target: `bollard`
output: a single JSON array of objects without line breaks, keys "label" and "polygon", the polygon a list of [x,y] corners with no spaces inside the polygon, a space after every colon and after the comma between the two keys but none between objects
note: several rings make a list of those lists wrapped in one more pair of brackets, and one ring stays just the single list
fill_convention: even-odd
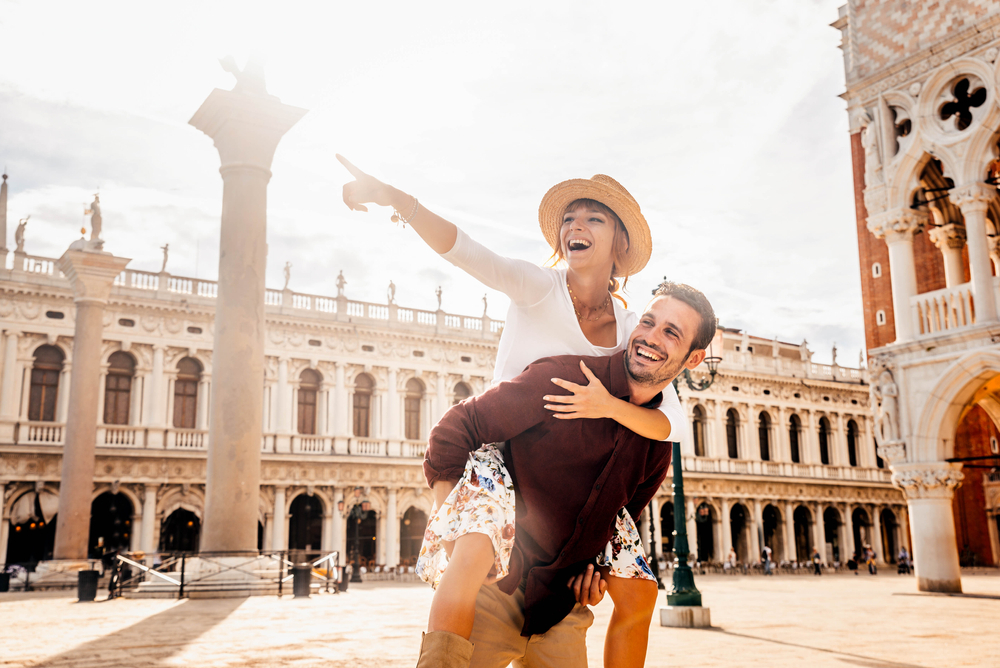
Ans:
[{"label": "bollard", "polygon": [[293,576],[293,589],[294,597],[309,597],[311,592],[311,587],[312,569],[310,563],[299,563],[292,566]]},{"label": "bollard", "polygon": [[78,598],[79,602],[91,602],[95,600],[98,586],[99,574],[98,570],[82,570],[78,572]]}]

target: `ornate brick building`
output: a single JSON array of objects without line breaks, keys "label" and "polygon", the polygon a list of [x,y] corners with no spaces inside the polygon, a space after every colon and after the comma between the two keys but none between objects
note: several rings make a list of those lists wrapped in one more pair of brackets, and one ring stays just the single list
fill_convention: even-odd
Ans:
[{"label": "ornate brick building", "polygon": [[910,504],[918,578],[921,590],[959,591],[959,564],[995,564],[1000,556],[997,521],[995,456],[998,418],[995,378],[1000,371],[997,268],[1000,262],[1000,199],[997,195],[1000,61],[1000,6],[985,0],[964,0],[934,4],[855,0],[842,7],[834,27],[841,30],[851,137],[863,301],[880,451],[893,470],[895,483],[906,491]]}]

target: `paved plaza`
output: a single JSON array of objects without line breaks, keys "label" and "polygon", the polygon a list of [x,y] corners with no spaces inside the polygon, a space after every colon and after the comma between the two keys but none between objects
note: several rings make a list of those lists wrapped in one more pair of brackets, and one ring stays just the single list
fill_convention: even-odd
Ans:
[{"label": "paved plaza", "polygon": [[[431,590],[418,584],[374,583],[354,586],[344,595],[315,595],[309,599],[265,597],[206,600],[120,600],[80,604],[67,592],[0,594],[0,666],[14,668],[41,666],[67,668],[186,666],[205,668],[275,666],[346,668],[413,667],[430,600]],[[1000,576],[971,574],[962,580],[968,596],[916,595],[913,579],[888,573],[877,576],[703,576],[697,581],[711,610],[714,630],[652,629],[648,666],[859,666],[870,668],[965,666],[1000,666],[1000,643],[995,628],[1000,615]],[[595,609],[597,619],[590,638],[591,666],[601,666],[602,637],[613,606],[608,599]]]}]

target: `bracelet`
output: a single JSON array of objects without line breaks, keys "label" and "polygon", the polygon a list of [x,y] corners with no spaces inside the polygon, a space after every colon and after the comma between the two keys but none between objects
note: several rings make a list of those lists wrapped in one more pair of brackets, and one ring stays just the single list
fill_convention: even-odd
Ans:
[{"label": "bracelet", "polygon": [[401,222],[405,230],[406,224],[410,222],[416,214],[419,207],[419,201],[415,196],[413,208],[409,216],[405,218],[394,208],[393,213],[391,217],[391,221],[397,224]]}]

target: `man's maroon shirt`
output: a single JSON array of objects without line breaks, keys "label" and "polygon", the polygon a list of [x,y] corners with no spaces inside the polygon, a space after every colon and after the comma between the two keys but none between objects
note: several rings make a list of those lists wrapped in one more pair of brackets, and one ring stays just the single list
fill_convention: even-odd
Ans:
[{"label": "man's maroon shirt", "polygon": [[[483,444],[505,442],[504,457],[516,489],[516,530],[509,575],[498,584],[501,590],[511,595],[525,578],[525,621],[521,635],[544,633],[571,612],[576,600],[567,585],[569,578],[583,571],[604,549],[612,535],[618,511],[624,506],[636,521],[665,478],[671,455],[670,443],[651,440],[638,435],[610,419],[557,419],[544,406],[544,394],[569,394],[551,382],[554,377],[588,385],[578,363],[582,359],[611,395],[628,401],[630,394],[622,353],[598,357],[563,356],[540,359],[529,366],[522,374],[450,409],[431,432],[423,469],[431,487],[438,481],[458,482],[471,453]],[[657,407],[663,396],[658,394],[646,407]]]}]

